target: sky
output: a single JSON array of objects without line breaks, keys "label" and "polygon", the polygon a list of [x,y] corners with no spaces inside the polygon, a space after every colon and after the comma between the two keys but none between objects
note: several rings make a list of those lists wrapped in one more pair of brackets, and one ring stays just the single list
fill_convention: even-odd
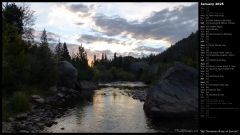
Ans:
[{"label": "sky", "polygon": [[[34,2],[30,3],[23,3],[28,6],[35,12],[34,15],[35,17],[34,34],[38,40],[43,29],[46,29],[49,41],[56,44],[60,38],[60,42],[66,42],[69,47],[82,44],[87,51],[91,54],[97,53],[99,55],[104,52],[111,57],[115,51],[118,55],[140,57],[151,54],[156,54],[161,52],[183,38],[186,37],[198,29],[198,4],[193,2],[191,3],[183,2],[185,3],[174,2],[168,3],[158,2],[148,3],[144,2],[132,3],[109,3],[93,3],[89,2],[85,3],[65,3],[67,2],[55,3],[51,2],[45,3]],[[21,5],[22,3],[16,3]]]}]

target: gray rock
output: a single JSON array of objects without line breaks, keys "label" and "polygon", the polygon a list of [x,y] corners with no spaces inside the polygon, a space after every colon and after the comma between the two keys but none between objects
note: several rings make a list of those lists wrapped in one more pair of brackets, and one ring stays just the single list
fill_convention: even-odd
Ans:
[{"label": "gray rock", "polygon": [[176,118],[174,117],[194,117],[197,115],[198,109],[198,71],[195,69],[186,65],[179,63],[178,63],[173,67],[172,67],[166,71],[159,83],[153,86],[151,86],[147,93],[146,99],[144,105],[144,111],[148,114],[152,114],[153,116],[165,118],[168,117]]},{"label": "gray rock", "polygon": [[41,104],[45,103],[45,101],[41,96],[37,95],[32,95],[31,98],[34,103]]},{"label": "gray rock", "polygon": [[59,79],[60,77],[58,84],[62,86],[64,86],[68,88],[75,88],[77,81],[78,72],[76,68],[70,63],[67,61],[61,61],[56,65],[58,65],[57,68],[58,66],[57,70],[58,68]]},{"label": "gray rock", "polygon": [[13,132],[13,128],[11,123],[7,122],[2,122],[2,133],[9,133]]},{"label": "gray rock", "polygon": [[18,114],[15,119],[18,120],[23,120],[27,119],[28,114],[26,113],[21,113],[23,114]]},{"label": "gray rock", "polygon": [[13,117],[9,117],[8,120],[9,122],[13,122],[14,120],[14,118]]},{"label": "gray rock", "polygon": [[45,103],[45,100],[42,98],[38,99],[36,99],[33,101],[39,104],[41,104]]},{"label": "gray rock", "polygon": [[57,96],[61,98],[65,97],[64,96],[62,93],[58,93]]},{"label": "gray rock", "polygon": [[58,102],[58,96],[49,96],[46,100],[47,103],[53,105],[51,104],[56,104],[54,103]]},{"label": "gray rock", "polygon": [[38,118],[33,118],[32,120],[35,122],[38,122],[42,119]]},{"label": "gray rock", "polygon": [[37,95],[32,95],[31,98],[33,99],[37,99],[42,97],[38,95]]},{"label": "gray rock", "polygon": [[13,124],[14,129],[17,131],[23,130],[27,130],[27,125],[26,127],[25,123],[19,122],[17,122]]}]

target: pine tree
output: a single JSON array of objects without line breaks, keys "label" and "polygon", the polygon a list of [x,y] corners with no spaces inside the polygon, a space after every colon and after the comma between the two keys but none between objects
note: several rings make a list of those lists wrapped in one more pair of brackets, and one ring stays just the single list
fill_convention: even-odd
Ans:
[{"label": "pine tree", "polygon": [[3,6],[1,7],[4,7],[2,11],[2,19],[7,23],[17,28],[17,34],[18,34],[23,37],[23,39],[28,41],[29,42],[33,42],[34,38],[32,33],[33,29],[31,28],[34,24],[35,19],[33,15],[35,13],[29,8],[30,7],[25,5],[21,6],[18,6],[14,3],[9,3],[11,4],[6,3],[5,5],[3,4],[2,4]]},{"label": "pine tree", "polygon": [[112,61],[113,66],[117,67],[117,60],[116,51],[114,54],[113,63]]},{"label": "pine tree", "polygon": [[40,51],[41,57],[42,55],[42,60],[46,62],[46,63],[50,60],[46,60],[52,57],[52,55],[51,51],[48,46],[47,34],[45,29],[44,29],[41,36]]},{"label": "pine tree", "polygon": [[41,39],[41,44],[39,45],[44,46],[48,46],[47,35],[46,30],[44,29],[41,36],[40,41]]},{"label": "pine tree", "polygon": [[24,11],[22,7],[18,7],[15,3],[10,3],[12,4],[7,4],[5,8],[2,13],[2,15],[4,18],[4,19],[8,24],[13,25],[18,28],[18,34],[21,34],[19,35],[23,34],[23,25],[24,25],[23,23]]},{"label": "pine tree", "polygon": [[105,54],[104,61],[107,62],[107,56],[105,52]]},{"label": "pine tree", "polygon": [[121,55],[120,55],[118,59],[117,66],[122,68],[123,59]]},{"label": "pine tree", "polygon": [[71,61],[70,60],[71,58],[69,54],[69,51],[68,51],[66,43],[64,42],[62,50],[62,56],[63,60]]},{"label": "pine tree", "polygon": [[101,60],[103,63],[104,59],[104,53],[102,53],[102,57]]},{"label": "pine tree", "polygon": [[63,60],[62,59],[62,45],[59,39],[58,43],[55,48],[55,56],[57,61]]},{"label": "pine tree", "polygon": [[86,51],[85,51],[83,46],[81,45],[80,47],[79,45],[78,52],[73,58],[74,65],[79,69],[86,69],[88,66],[88,62],[87,55]]},{"label": "pine tree", "polygon": [[95,54],[94,56],[93,65],[95,66],[97,63],[97,59]]},{"label": "pine tree", "polygon": [[117,59],[116,52],[114,54],[114,60],[116,60]]},{"label": "pine tree", "polygon": [[94,62],[96,62],[96,55],[94,55]]},{"label": "pine tree", "polygon": [[83,62],[87,61],[87,55],[86,51],[85,51],[83,46],[82,45],[79,47],[79,51],[78,56],[79,56],[81,61]]}]

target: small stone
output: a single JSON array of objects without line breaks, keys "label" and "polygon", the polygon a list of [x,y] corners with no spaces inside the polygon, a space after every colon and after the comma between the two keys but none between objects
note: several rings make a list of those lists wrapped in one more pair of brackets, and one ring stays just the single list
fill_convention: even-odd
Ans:
[{"label": "small stone", "polygon": [[62,127],[61,130],[64,130],[66,128]]},{"label": "small stone", "polygon": [[32,95],[31,98],[33,99],[35,99],[42,98],[38,95]]},{"label": "small stone", "polygon": [[41,99],[35,99],[36,104],[37,103],[42,104],[45,102],[43,98],[39,98]]},{"label": "small stone", "polygon": [[14,121],[14,119],[15,118],[11,117],[9,118],[8,119],[9,123],[10,122]]},{"label": "small stone", "polygon": [[27,113],[21,113],[23,114],[19,114],[16,116],[16,120],[25,120],[27,117]]},{"label": "small stone", "polygon": [[32,95],[31,97],[32,101],[38,104],[42,104],[46,101],[40,96],[38,95]]},{"label": "small stone", "polygon": [[13,130],[12,124],[7,122],[2,122],[2,133],[11,133]]},{"label": "small stone", "polygon": [[61,98],[65,96],[61,93],[58,93],[57,96]]},{"label": "small stone", "polygon": [[22,130],[26,130],[27,129],[25,124],[23,123],[15,123],[14,125],[14,129],[18,131]]},{"label": "small stone", "polygon": [[53,121],[50,121],[45,124],[47,127],[51,127],[54,123]]}]

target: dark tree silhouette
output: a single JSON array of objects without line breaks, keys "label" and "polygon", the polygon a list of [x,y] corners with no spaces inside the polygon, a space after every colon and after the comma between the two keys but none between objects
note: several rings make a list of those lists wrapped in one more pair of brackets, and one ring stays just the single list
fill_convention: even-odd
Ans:
[{"label": "dark tree silhouette", "polygon": [[42,46],[48,46],[47,33],[45,29],[44,29],[40,38],[41,43],[39,44]]},{"label": "dark tree silhouette", "polygon": [[62,45],[59,39],[58,43],[55,48],[55,56],[57,61],[58,61],[62,60],[62,52],[63,48],[62,50]]},{"label": "dark tree silhouette", "polygon": [[63,46],[62,50],[63,48],[62,52],[62,56],[63,60],[65,60],[70,61],[71,57],[70,57],[68,49],[66,43],[64,42]]}]

